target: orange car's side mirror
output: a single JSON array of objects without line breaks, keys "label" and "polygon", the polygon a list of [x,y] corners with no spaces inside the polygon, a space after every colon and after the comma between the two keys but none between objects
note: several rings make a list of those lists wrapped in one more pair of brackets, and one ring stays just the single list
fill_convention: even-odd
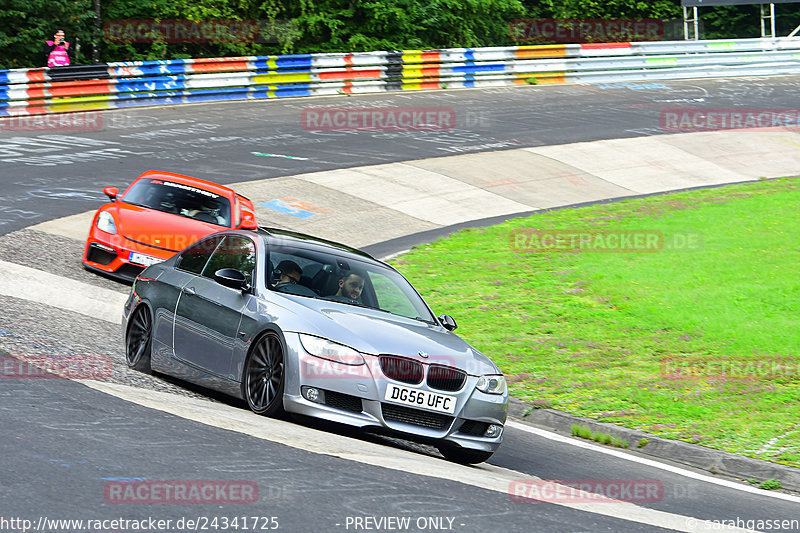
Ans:
[{"label": "orange car's side mirror", "polygon": [[254,230],[258,228],[258,225],[255,216],[252,212],[246,210],[242,212],[242,217],[240,225],[239,223],[239,228],[244,229],[249,229]]},{"label": "orange car's side mirror", "polygon": [[118,188],[116,187],[108,186],[103,189],[103,192],[108,196],[111,201],[115,201],[118,194]]}]

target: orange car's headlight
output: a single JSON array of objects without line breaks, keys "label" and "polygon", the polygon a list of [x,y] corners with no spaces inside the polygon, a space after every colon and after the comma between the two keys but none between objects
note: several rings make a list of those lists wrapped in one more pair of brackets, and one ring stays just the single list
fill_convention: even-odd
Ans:
[{"label": "orange car's headlight", "polygon": [[104,232],[111,234],[116,234],[117,232],[116,225],[113,217],[108,211],[102,211],[98,216],[96,224],[97,228]]}]

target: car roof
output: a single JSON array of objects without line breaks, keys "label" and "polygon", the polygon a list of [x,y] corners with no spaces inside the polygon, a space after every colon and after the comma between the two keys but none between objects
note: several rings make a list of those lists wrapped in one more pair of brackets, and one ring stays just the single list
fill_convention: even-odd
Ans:
[{"label": "car roof", "polygon": [[178,183],[195,186],[214,193],[231,198],[237,194],[234,190],[223,185],[198,178],[180,174],[165,171],[149,170],[137,178],[137,181],[141,179],[164,179]]},{"label": "car roof", "polygon": [[340,243],[301,233],[277,228],[263,227],[259,227],[257,233],[266,239],[268,243],[280,245],[293,245],[305,248],[313,248],[320,251],[327,252],[334,252],[340,255],[353,256],[363,259],[368,259],[384,264],[365,252],[349,246]]}]

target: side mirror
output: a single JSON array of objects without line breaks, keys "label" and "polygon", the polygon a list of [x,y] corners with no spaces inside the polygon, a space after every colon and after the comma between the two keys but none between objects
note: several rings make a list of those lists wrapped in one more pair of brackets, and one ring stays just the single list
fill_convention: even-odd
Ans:
[{"label": "side mirror", "polygon": [[245,291],[249,289],[249,285],[243,273],[238,270],[230,268],[224,268],[215,272],[214,276],[214,280],[222,285],[236,290]]},{"label": "side mirror", "polygon": [[116,200],[118,193],[118,188],[109,186],[103,189],[103,192],[109,197],[110,201],[116,201]]},{"label": "side mirror", "polygon": [[443,327],[449,331],[453,331],[457,328],[457,324],[455,320],[452,316],[445,314],[438,316],[438,319],[441,323]]},{"label": "side mirror", "polygon": [[244,229],[254,230],[258,229],[258,225],[254,214],[247,210],[242,210],[242,218],[239,228]]}]

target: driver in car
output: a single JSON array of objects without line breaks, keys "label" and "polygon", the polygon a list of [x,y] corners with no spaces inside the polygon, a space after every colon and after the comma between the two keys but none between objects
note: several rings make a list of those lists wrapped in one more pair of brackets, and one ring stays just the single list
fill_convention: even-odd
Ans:
[{"label": "driver in car", "polygon": [[219,224],[224,224],[224,218],[219,213],[219,205],[211,199],[203,199],[201,204],[194,208],[185,210],[185,216],[208,222]]},{"label": "driver in car", "polygon": [[274,283],[274,287],[285,284],[296,284],[300,282],[302,275],[302,270],[296,262],[289,260],[282,260],[277,266],[274,273],[279,275],[278,280]]}]

